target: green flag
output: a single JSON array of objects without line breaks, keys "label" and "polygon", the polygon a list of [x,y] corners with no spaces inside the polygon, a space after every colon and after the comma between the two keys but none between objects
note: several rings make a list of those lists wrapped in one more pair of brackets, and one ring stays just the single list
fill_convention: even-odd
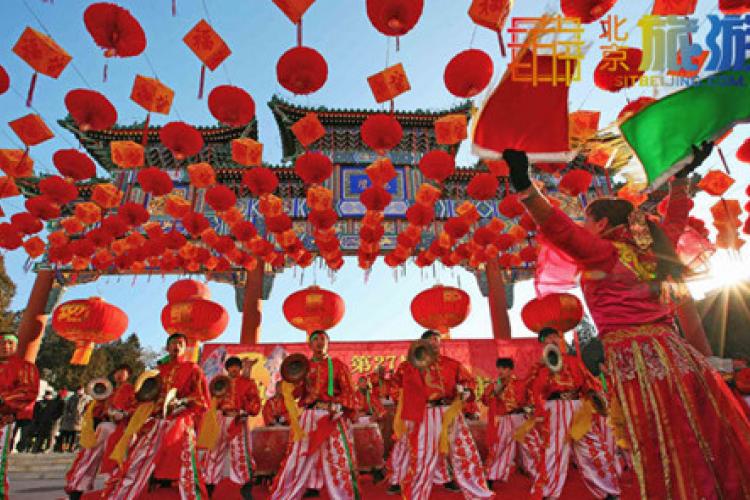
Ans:
[{"label": "green flag", "polygon": [[693,85],[663,98],[653,103],[628,119],[620,125],[622,135],[644,167],[650,187],[655,188],[667,180],[692,159],[692,145],[715,140],[739,123],[750,121],[750,71],[724,71],[698,81]]}]

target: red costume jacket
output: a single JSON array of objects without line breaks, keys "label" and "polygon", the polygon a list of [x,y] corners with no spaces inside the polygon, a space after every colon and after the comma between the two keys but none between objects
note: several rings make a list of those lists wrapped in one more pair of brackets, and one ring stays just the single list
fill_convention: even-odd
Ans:
[{"label": "red costume jacket", "polygon": [[299,397],[302,406],[312,405],[317,402],[330,403],[337,403],[350,412],[356,409],[354,390],[348,367],[342,362],[335,358],[330,358],[333,366],[333,396],[328,394],[329,379],[328,375],[329,369],[328,357],[317,360],[313,357],[310,361],[310,370],[304,381],[295,392],[295,396]]},{"label": "red costume jacket", "polygon": [[257,386],[254,380],[243,376],[239,376],[234,378],[230,378],[230,385],[226,394],[217,401],[217,408],[220,410],[232,411],[230,410],[242,411],[253,416],[257,415],[260,411],[261,402]]},{"label": "red costume jacket", "polygon": [[94,410],[94,418],[101,420],[110,419],[109,410],[119,410],[131,414],[134,410],[138,403],[135,398],[135,390],[132,384],[126,382],[118,387],[114,388],[112,395],[104,401],[98,402]]},{"label": "red costume jacket", "polygon": [[39,376],[36,366],[17,356],[11,356],[5,360],[0,362],[0,397],[2,401],[0,408],[0,415],[13,415],[16,420],[26,420],[32,418],[33,406],[37,398],[39,390]]},{"label": "red costume jacket", "polygon": [[490,414],[499,415],[506,415],[522,408],[526,405],[527,391],[527,384],[523,381],[518,380],[513,374],[505,382],[499,395],[495,395],[495,387],[497,381],[487,386],[482,394],[481,401],[484,405],[488,407]]},{"label": "red costume jacket", "polygon": [[735,383],[736,387],[740,393],[746,395],[750,394],[750,368],[746,368],[739,371],[735,376]]},{"label": "red costume jacket", "polygon": [[278,394],[264,402],[262,413],[264,424],[266,426],[274,425],[280,422],[284,425],[288,425],[289,421],[289,416],[282,396]]},{"label": "red costume jacket", "polygon": [[372,415],[379,418],[385,414],[385,410],[381,402],[379,397],[377,397],[373,391],[368,390],[364,391],[358,389],[355,394],[356,404],[356,409],[360,415]]},{"label": "red costume jacket", "polygon": [[382,399],[390,399],[395,400],[398,396],[398,387],[395,386],[393,379],[393,375],[384,377],[382,377],[376,372],[372,372],[369,377],[370,383],[373,389],[373,394]]},{"label": "red costume jacket", "polygon": [[545,402],[560,393],[575,393],[574,400],[584,396],[590,391],[602,392],[602,388],[599,381],[592,376],[577,356],[563,354],[563,369],[557,373],[553,373],[542,362],[537,365],[535,374],[532,376],[529,388],[529,400],[534,403],[535,414],[539,416],[546,415]]},{"label": "red costume jacket", "polygon": [[193,416],[206,412],[210,400],[207,382],[202,370],[197,364],[180,359],[160,364],[158,368],[162,382],[161,391],[155,407],[155,412],[161,412],[162,406],[167,393],[173,388],[177,388],[177,397],[181,399],[187,399],[187,409],[178,415],[188,414]]}]

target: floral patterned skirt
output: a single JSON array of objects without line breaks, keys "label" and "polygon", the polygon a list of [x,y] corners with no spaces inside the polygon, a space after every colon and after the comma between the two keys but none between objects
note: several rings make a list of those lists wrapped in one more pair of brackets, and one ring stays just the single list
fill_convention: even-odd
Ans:
[{"label": "floral patterned skirt", "polygon": [[630,328],[602,333],[601,338],[605,348],[608,372],[612,385],[612,402],[611,421],[618,433],[631,449],[642,498],[685,499],[731,499],[750,498],[750,423],[720,375],[706,362],[705,358],[679,336],[674,328],[664,325],[641,325]]}]

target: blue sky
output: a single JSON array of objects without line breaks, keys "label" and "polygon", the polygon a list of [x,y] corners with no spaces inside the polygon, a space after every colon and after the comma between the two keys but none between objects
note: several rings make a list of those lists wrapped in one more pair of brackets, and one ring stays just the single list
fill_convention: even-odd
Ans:
[{"label": "blue sky", "polygon": [[[6,122],[29,113],[23,102],[32,70],[10,50],[26,25],[47,32],[73,56],[73,62],[56,81],[40,75],[33,105],[56,134],[56,138],[31,150],[38,172],[56,173],[50,159],[56,149],[77,147],[73,137],[54,123],[66,114],[62,98],[72,88],[93,88],[104,93],[117,107],[122,125],[142,120],[146,113],[128,98],[135,73],[156,76],[177,92],[170,116],[153,116],[153,124],[181,120],[200,125],[214,124],[204,100],[196,99],[200,63],[182,42],[182,37],[200,18],[208,19],[234,52],[214,73],[208,72],[207,90],[227,82],[245,88],[255,98],[265,161],[279,162],[281,149],[277,128],[266,103],[274,93],[301,105],[338,107],[377,108],[365,79],[389,63],[403,62],[413,90],[396,99],[398,109],[445,109],[460,102],[445,90],[442,80],[443,67],[454,54],[471,46],[487,51],[494,59],[496,81],[508,62],[500,56],[495,33],[474,26],[467,15],[469,0],[428,0],[422,17],[415,29],[401,40],[400,52],[368,23],[363,1],[318,0],[304,17],[304,43],[319,50],[329,62],[329,77],[325,86],[310,97],[293,97],[276,83],[275,66],[278,57],[295,43],[296,29],[269,0],[177,0],[177,17],[171,17],[169,2],[118,1],[132,12],[145,28],[149,43],[145,53],[137,58],[110,60],[108,82],[102,83],[103,55],[83,27],[83,11],[91,2],[72,0],[47,3],[36,0],[4,0],[0,20],[0,64],[10,73],[12,89],[0,98],[0,147],[21,147]],[[347,313],[341,325],[331,332],[336,340],[412,339],[420,329],[409,316],[409,302],[416,293],[437,283],[460,285],[472,296],[472,312],[467,321],[453,332],[455,337],[491,337],[488,308],[477,287],[473,276],[462,270],[446,271],[409,267],[405,276],[394,277],[393,271],[378,262],[368,277],[353,262],[348,262],[332,283],[325,269],[289,270],[277,277],[270,300],[264,303],[263,341],[301,341],[305,335],[288,325],[281,314],[281,305],[288,294],[312,283],[338,291],[346,300]],[[129,330],[136,332],[147,345],[161,346],[165,338],[159,318],[171,277],[105,277],[97,283],[70,288],[64,297],[68,299],[98,295],[126,310],[130,318]],[[636,88],[613,95],[594,88],[590,74],[601,56],[598,22],[586,28],[585,39],[594,42],[582,68],[583,79],[570,88],[570,110],[593,109],[602,111],[602,124],[611,122],[628,98],[654,94],[651,88]],[[750,180],[750,168],[735,161],[734,152],[750,129],[742,125],[722,146],[738,182],[726,196],[746,201],[744,189]],[[24,272],[25,252],[19,250],[6,253],[6,267],[18,286],[14,308],[23,308],[35,275]],[[639,17],[650,12],[652,1],[621,0],[611,12],[625,18],[631,45],[640,46],[640,30],[633,28]],[[238,341],[241,316],[237,311],[231,286],[211,283],[213,298],[230,310],[231,322],[221,341]],[[529,335],[519,319],[520,306],[532,296],[529,282],[516,286],[516,305],[511,313],[514,336]],[[518,0],[510,16],[538,16],[546,9],[558,10],[558,4]],[[22,209],[22,198],[0,200],[7,216]],[[716,12],[716,0],[699,0],[696,17]],[[698,195],[696,213],[705,217],[712,201],[705,195]],[[459,152],[459,164],[468,165],[474,161],[465,143]],[[737,258],[722,257],[724,269],[737,268]],[[708,168],[720,167],[716,153],[707,162]],[[702,41],[709,26],[705,21],[696,40]],[[717,283],[700,286],[698,293]],[[661,89],[660,96],[672,89]]]}]

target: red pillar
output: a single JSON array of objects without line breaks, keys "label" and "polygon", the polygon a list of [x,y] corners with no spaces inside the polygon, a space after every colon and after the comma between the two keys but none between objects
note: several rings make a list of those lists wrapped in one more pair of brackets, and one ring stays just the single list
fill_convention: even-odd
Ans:
[{"label": "red pillar", "polygon": [[22,315],[18,331],[18,355],[30,362],[35,362],[41,341],[48,319],[48,314],[44,311],[47,305],[54,280],[54,274],[52,270],[39,270],[37,274],[27,305]]},{"label": "red pillar", "polygon": [[[700,352],[706,356],[712,356],[712,351],[705,333],[701,319],[692,296],[687,296],[676,310],[676,315],[681,329],[688,343]],[[720,356],[724,353],[718,353]]]},{"label": "red pillar", "polygon": [[504,281],[500,267],[497,258],[487,261],[486,268],[486,274],[488,285],[488,299],[493,332],[493,338],[501,340],[509,340],[511,337],[511,330],[507,307],[505,292]]},{"label": "red pillar", "polygon": [[243,309],[240,344],[254,344],[259,341],[262,316],[261,310],[262,306],[263,268],[263,264],[259,263],[255,269],[247,272]]}]

